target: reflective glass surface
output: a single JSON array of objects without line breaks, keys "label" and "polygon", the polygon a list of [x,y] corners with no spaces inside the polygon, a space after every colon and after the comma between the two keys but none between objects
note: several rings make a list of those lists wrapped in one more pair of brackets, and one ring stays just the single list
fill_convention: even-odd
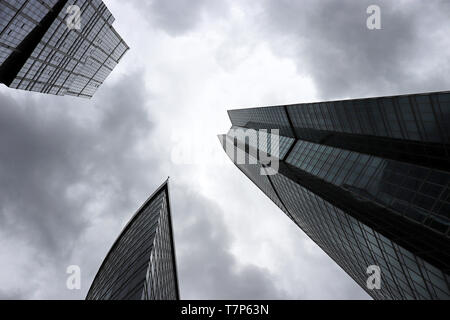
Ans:
[{"label": "reflective glass surface", "polygon": [[172,229],[171,223],[167,184],[164,184],[155,194],[151,196],[143,206],[130,221],[112,247],[99,270],[92,284],[87,296],[87,300],[179,300],[179,294]]},{"label": "reflective glass surface", "polygon": [[[92,97],[99,87],[105,80],[129,48],[112,26],[114,18],[102,1],[98,0],[76,0],[67,2],[35,48],[24,65],[17,74],[10,87],[19,89],[59,95],[70,95],[88,98]],[[20,46],[29,34],[52,9],[58,1],[54,0],[41,1],[29,0],[0,0],[1,13],[0,32],[0,66],[15,51],[20,51]],[[80,7],[81,19],[81,30],[69,29],[66,22],[69,15],[66,11],[71,4]]]},{"label": "reflective glass surface", "polygon": [[[450,95],[447,91],[434,93],[259,108],[231,110],[229,114],[233,126],[229,133],[220,139],[225,150],[227,141],[233,141],[236,148],[247,153],[247,159],[253,159],[242,164],[235,161],[237,167],[275,203],[316,243],[364,289],[375,299],[450,299],[449,275],[450,263],[450,168],[447,164],[449,160],[450,114]],[[277,174],[263,177],[260,172],[261,165],[253,149],[270,150],[270,146],[259,141],[254,131],[245,129],[279,129],[280,168]],[[382,286],[380,290],[368,290],[367,285],[367,268],[372,265],[380,266],[382,274]],[[233,161],[237,151],[226,150]],[[240,128],[248,134],[234,134]]]}]

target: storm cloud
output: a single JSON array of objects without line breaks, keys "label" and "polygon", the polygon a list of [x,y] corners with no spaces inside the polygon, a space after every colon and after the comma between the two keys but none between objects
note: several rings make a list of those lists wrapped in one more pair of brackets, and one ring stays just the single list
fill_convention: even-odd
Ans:
[{"label": "storm cloud", "polygon": [[1,93],[0,124],[0,156],[2,160],[0,167],[0,207],[1,233],[3,239],[19,239],[42,259],[50,259],[54,265],[69,260],[82,235],[95,218],[100,218],[102,214],[118,218],[125,214],[137,189],[142,191],[145,174],[139,170],[152,159],[136,151],[137,142],[152,131],[153,126],[145,110],[145,91],[140,76],[135,74],[120,79],[130,86],[117,85],[105,90],[110,91],[107,95],[100,95],[93,103],[68,99],[63,107],[57,97],[25,98],[19,102],[6,94]]},{"label": "storm cloud", "polygon": [[142,1],[138,0],[133,0],[133,3],[148,22],[164,30],[172,36],[182,35],[196,28],[202,22],[205,17],[219,17],[226,18],[229,8],[226,0],[209,1],[211,0],[197,0],[193,1],[187,0],[173,0],[169,1],[159,0]]},{"label": "storm cloud", "polygon": [[[373,1],[369,0],[357,1],[348,0],[338,1],[331,0],[315,1],[311,0],[299,1],[282,0],[278,1],[267,0],[263,15],[264,27],[271,40],[273,50],[279,54],[290,57],[295,61],[299,72],[310,75],[323,98],[341,98],[374,95],[391,95],[406,93],[447,90],[450,84],[449,76],[450,64],[448,53],[449,41],[445,31],[450,27],[448,17],[450,10],[450,3],[446,1],[395,1],[385,0]],[[381,14],[381,30],[369,30],[365,24],[369,15],[365,12],[370,5],[379,5]]]},{"label": "storm cloud", "polygon": [[269,270],[251,264],[239,265],[238,260],[230,251],[233,240],[223,219],[223,214],[215,203],[190,191],[180,193],[178,189],[174,197],[177,201],[174,206],[177,221],[183,221],[176,239],[179,263],[182,297],[193,299],[287,299],[287,293],[277,287],[273,280],[273,276]]}]

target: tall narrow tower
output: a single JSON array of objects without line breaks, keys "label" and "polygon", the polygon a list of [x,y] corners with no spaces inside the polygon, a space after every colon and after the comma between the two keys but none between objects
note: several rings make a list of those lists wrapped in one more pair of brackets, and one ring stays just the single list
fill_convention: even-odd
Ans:
[{"label": "tall narrow tower", "polygon": [[44,1],[28,0],[0,0],[0,82],[12,88],[58,95],[69,95],[87,98],[91,98],[119,62],[129,48],[112,26],[115,19],[101,0],[48,0]]},{"label": "tall narrow tower", "polygon": [[168,185],[168,180],[162,185],[148,199],[132,218],[113,245],[102,264],[91,286],[86,299],[91,300],[179,300],[179,292],[171,216]]},{"label": "tall narrow tower", "polygon": [[240,170],[268,196],[295,223],[359,284],[375,299],[450,299],[450,233],[450,91],[399,96],[234,110],[228,112],[233,126],[228,134],[219,136],[224,148]]}]

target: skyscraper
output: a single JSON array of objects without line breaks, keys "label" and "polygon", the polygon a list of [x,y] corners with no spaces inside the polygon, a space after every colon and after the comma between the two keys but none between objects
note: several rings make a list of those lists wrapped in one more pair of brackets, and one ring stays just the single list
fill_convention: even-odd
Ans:
[{"label": "skyscraper", "polygon": [[[433,93],[280,106],[234,110],[228,112],[233,126],[228,134],[219,137],[224,148],[241,171],[254,183],[295,223],[366,291],[375,299],[450,299],[450,240],[450,92]],[[379,267],[381,284],[380,289],[373,277],[378,275],[371,266]],[[267,136],[262,128],[269,130]]]},{"label": "skyscraper", "polygon": [[168,185],[167,181],[154,192],[132,218],[113,245],[102,264],[91,286],[87,296],[87,300],[179,300],[179,293],[170,206]]},{"label": "skyscraper", "polygon": [[91,98],[99,87],[112,71],[129,48],[112,26],[115,19],[101,0],[47,0],[43,1],[29,0],[0,0],[0,82],[12,88],[58,95],[69,95],[87,98]]}]

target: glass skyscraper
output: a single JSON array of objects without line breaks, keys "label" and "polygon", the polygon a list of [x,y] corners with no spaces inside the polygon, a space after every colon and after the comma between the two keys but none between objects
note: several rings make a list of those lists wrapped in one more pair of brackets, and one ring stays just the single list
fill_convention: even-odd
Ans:
[{"label": "glass skyscraper", "polygon": [[92,284],[87,296],[86,300],[179,300],[179,291],[176,266],[175,250],[173,236],[168,185],[167,180],[142,206],[132,218],[113,245],[102,264]]},{"label": "glass skyscraper", "polygon": [[[422,94],[244,109],[228,111],[233,126],[228,134],[219,136],[223,147],[241,171],[254,183],[295,223],[366,291],[375,299],[450,299],[450,240],[450,91]],[[381,273],[381,288],[371,290],[368,286],[368,266],[379,266]],[[246,155],[244,161],[236,161],[239,153]],[[269,166],[277,169],[268,172]],[[266,161],[268,155],[272,162]]]},{"label": "glass skyscraper", "polygon": [[[101,0],[47,0],[43,1],[29,0],[0,0],[0,82],[12,88],[58,95],[70,95],[90,99],[119,62],[129,48],[112,26],[115,19]],[[68,23],[77,21],[77,13],[73,8],[79,9],[79,31],[76,26]]]}]

